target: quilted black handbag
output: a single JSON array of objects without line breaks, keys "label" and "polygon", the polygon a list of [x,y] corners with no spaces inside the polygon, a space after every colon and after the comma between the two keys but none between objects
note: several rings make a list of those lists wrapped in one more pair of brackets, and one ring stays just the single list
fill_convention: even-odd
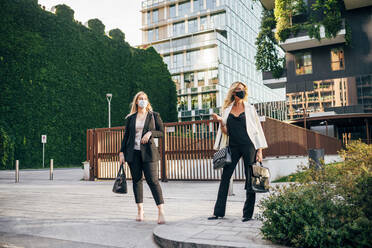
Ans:
[{"label": "quilted black handbag", "polygon": [[270,172],[268,168],[262,166],[262,163],[260,162],[259,166],[258,163],[252,165],[252,171],[253,171],[251,183],[252,183],[252,190],[257,193],[264,193],[269,192],[269,188]]},{"label": "quilted black handbag", "polygon": [[117,176],[114,183],[112,191],[115,193],[124,194],[128,193],[127,192],[127,188],[126,173],[125,175],[123,164],[121,164],[120,167],[119,172],[118,170]]},{"label": "quilted black handbag", "polygon": [[230,148],[227,146],[217,151],[213,156],[213,167],[214,169],[218,169],[222,168],[227,164],[231,163],[232,161]]}]

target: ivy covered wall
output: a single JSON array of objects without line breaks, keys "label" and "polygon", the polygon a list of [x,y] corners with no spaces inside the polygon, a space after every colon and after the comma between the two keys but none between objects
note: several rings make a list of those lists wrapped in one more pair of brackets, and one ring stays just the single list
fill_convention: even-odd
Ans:
[{"label": "ivy covered wall", "polygon": [[[46,161],[53,157],[55,165],[79,164],[85,160],[86,140],[86,130],[90,128],[108,127],[108,118],[106,93],[112,93],[111,112],[111,126],[122,126],[125,118],[129,111],[129,105],[135,93],[142,89],[146,92],[155,110],[159,112],[165,122],[177,121],[176,101],[177,103],[176,89],[166,66],[157,52],[152,48],[145,50],[135,49],[125,42],[123,33],[119,30],[111,30],[110,37],[103,32],[101,22],[97,19],[91,20],[88,28],[73,19],[73,10],[63,4],[57,7],[56,14],[45,11],[39,7],[36,0],[6,0],[0,2],[0,125],[2,132],[0,137],[6,137],[7,151],[15,151],[10,156],[21,161],[21,167],[33,167],[41,164],[42,158],[41,134],[48,134],[46,148]],[[7,160],[0,158],[4,163],[0,164],[0,169],[14,167],[7,154]]]}]

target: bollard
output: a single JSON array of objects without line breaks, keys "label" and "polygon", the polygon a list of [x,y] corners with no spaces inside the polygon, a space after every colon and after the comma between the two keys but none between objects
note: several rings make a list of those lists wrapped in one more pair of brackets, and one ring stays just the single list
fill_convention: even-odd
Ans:
[{"label": "bollard", "polygon": [[18,183],[19,181],[19,160],[16,160],[16,166],[15,170],[16,168],[15,173],[15,183]]},{"label": "bollard", "polygon": [[53,180],[53,159],[51,159],[50,162],[50,180]]}]

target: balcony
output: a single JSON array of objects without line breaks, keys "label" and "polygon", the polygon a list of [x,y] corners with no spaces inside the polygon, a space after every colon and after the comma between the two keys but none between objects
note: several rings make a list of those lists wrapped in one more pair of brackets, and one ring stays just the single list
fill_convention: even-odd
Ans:
[{"label": "balcony", "polygon": [[279,42],[279,44],[286,52],[299,50],[309,48],[331,45],[336,44],[345,43],[345,40],[346,30],[343,24],[343,27],[336,36],[335,38],[331,38],[331,39],[325,37],[325,31],[324,26],[320,26],[320,36],[321,40],[320,41],[315,38],[311,38],[307,35],[307,31],[300,31],[297,35],[296,37],[292,37],[288,38],[285,42]]},{"label": "balcony", "polygon": [[286,71],[284,71],[281,77],[277,79],[273,77],[272,72],[262,72],[263,80],[264,85],[272,89],[284,88],[287,82]]},{"label": "balcony", "polygon": [[364,7],[370,6],[372,5],[372,1],[364,0],[344,0],[345,8],[348,10]]}]

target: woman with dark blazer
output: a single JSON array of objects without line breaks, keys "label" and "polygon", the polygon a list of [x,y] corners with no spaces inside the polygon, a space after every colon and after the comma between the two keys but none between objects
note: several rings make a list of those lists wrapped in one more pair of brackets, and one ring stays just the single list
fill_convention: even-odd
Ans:
[{"label": "woman with dark blazer", "polygon": [[248,88],[243,82],[234,82],[231,86],[225,99],[222,111],[222,117],[215,114],[212,115],[213,119],[218,121],[220,124],[216,137],[214,149],[218,150],[228,145],[230,149],[232,157],[232,162],[224,166],[213,216],[207,219],[214,220],[225,216],[227,196],[231,177],[235,169],[237,164],[241,157],[243,158],[246,181],[245,185],[246,193],[246,199],[243,210],[243,222],[251,220],[254,211],[255,199],[255,194],[251,187],[252,164],[256,161],[262,162],[262,149],[266,148],[267,144],[264,133],[254,106],[248,103]]},{"label": "woman with dark blazer", "polygon": [[158,163],[160,156],[153,138],[158,138],[163,137],[164,130],[163,123],[158,112],[153,112],[147,96],[143,91],[136,93],[132,102],[131,111],[126,118],[126,126],[123,140],[119,155],[120,159],[120,163],[128,162],[132,178],[134,195],[138,210],[137,221],[144,221],[143,198],[143,190],[142,177],[144,173],[146,181],[149,186],[158,209],[158,224],[165,224],[163,203],[164,202],[160,185],[158,179]]}]

